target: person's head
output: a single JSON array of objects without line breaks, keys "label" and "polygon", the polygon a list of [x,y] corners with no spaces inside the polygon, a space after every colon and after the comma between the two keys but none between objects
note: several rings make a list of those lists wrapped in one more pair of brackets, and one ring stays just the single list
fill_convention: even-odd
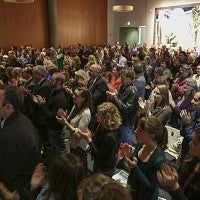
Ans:
[{"label": "person's head", "polygon": [[8,52],[8,57],[10,58],[15,57],[15,52],[11,50],[11,51]]},{"label": "person's head", "polygon": [[186,81],[185,82],[183,91],[186,96],[193,95],[196,93],[197,88],[197,84],[196,80],[195,80],[192,78],[186,78]]},{"label": "person's head", "polygon": [[120,76],[121,72],[121,67],[115,66],[114,66],[112,70],[113,75],[116,76]]},{"label": "person's head", "polygon": [[19,110],[23,103],[24,99],[23,93],[22,92],[18,87],[11,85],[0,86],[0,116],[4,118],[5,119],[9,117],[12,113],[13,111],[18,110]]},{"label": "person's head", "polygon": [[169,104],[169,91],[167,86],[165,85],[157,85],[154,91],[154,100],[157,106],[162,106],[160,107],[168,106]]},{"label": "person's head", "polygon": [[47,72],[46,68],[45,67],[41,65],[36,65],[38,66],[33,67],[33,78],[36,82],[40,82],[43,78],[44,79]]},{"label": "person's head", "polygon": [[132,198],[131,199],[130,189],[124,186],[120,183],[102,174],[95,174],[82,180],[80,184],[77,189],[77,192],[78,200],[122,200],[120,199],[127,200],[131,200]]},{"label": "person's head", "polygon": [[84,175],[84,168],[82,163],[79,157],[73,154],[69,153],[62,153],[55,157],[55,158],[50,166],[50,167],[47,174],[47,180],[49,184],[49,193],[54,193],[56,198],[54,199],[75,199],[76,195],[76,190],[80,182],[83,179]]},{"label": "person's head", "polygon": [[99,76],[102,70],[101,66],[97,64],[91,64],[93,65],[89,66],[89,75],[91,79],[94,79]]},{"label": "person's head", "polygon": [[18,67],[14,67],[12,71],[12,76],[17,79],[18,78],[22,77],[22,68]]},{"label": "person's head", "polygon": [[22,78],[26,79],[27,80],[31,78],[32,76],[32,67],[26,67],[22,69]]},{"label": "person's head", "polygon": [[196,72],[199,77],[200,75],[200,63],[198,66],[197,64]]},{"label": "person's head", "polygon": [[92,62],[93,63],[98,63],[96,61],[96,57],[93,55],[89,55],[88,57],[88,61]]},{"label": "person's head", "polygon": [[180,63],[187,63],[187,55],[185,51],[180,51],[179,53],[179,57]]},{"label": "person's head", "polygon": [[135,74],[133,69],[128,67],[124,67],[122,70],[121,75],[122,83],[124,86],[128,86],[131,85],[135,77]]},{"label": "person's head", "polygon": [[157,76],[159,77],[155,77],[154,82],[155,87],[156,86],[159,85],[164,85],[168,86],[168,82],[165,76]]},{"label": "person's head", "polygon": [[136,140],[145,144],[152,143],[156,142],[155,143],[162,148],[165,149],[167,148],[168,138],[168,133],[166,128],[160,120],[156,117],[152,115],[148,117],[144,117],[140,119],[136,130],[135,129]]},{"label": "person's head", "polygon": [[58,67],[54,66],[50,67],[49,66],[48,71],[49,75],[52,76],[52,74],[56,73],[57,71],[58,73]]},{"label": "person's head", "polygon": [[65,77],[63,73],[61,72],[57,72],[55,73],[51,76],[50,83],[52,88],[54,89],[58,88],[56,89],[60,89],[65,82]]},{"label": "person's head", "polygon": [[198,93],[195,93],[193,100],[191,101],[193,109],[194,108],[199,114],[200,112],[200,92],[196,92]]},{"label": "person's head", "polygon": [[199,158],[200,160],[200,128],[197,129],[193,132],[192,139],[189,144],[190,148],[190,154],[193,156],[195,156]]},{"label": "person's head", "polygon": [[163,67],[156,67],[154,71],[154,77],[163,76],[164,75],[164,71]]},{"label": "person's head", "polygon": [[74,56],[72,59],[73,65],[77,66],[81,65],[81,61],[79,56]]},{"label": "person's head", "polygon": [[98,106],[97,115],[97,121],[101,124],[102,128],[106,130],[110,130],[118,128],[121,124],[121,119],[120,114],[117,107],[112,103],[110,102],[107,102],[103,103]]},{"label": "person's head", "polygon": [[92,101],[90,92],[87,88],[83,87],[78,87],[74,90],[73,101],[74,103],[80,111],[81,110],[84,108],[89,108],[92,112]]},{"label": "person's head", "polygon": [[79,86],[83,86],[83,84],[86,86],[88,82],[88,76],[86,71],[82,69],[78,69],[80,70],[75,71],[75,78]]},{"label": "person's head", "polygon": [[192,68],[191,67],[187,65],[183,65],[180,69],[180,72],[183,78],[186,78],[192,76],[193,72]]},{"label": "person's head", "polygon": [[141,62],[136,62],[134,65],[134,70],[136,74],[139,74],[143,72],[143,63]]}]

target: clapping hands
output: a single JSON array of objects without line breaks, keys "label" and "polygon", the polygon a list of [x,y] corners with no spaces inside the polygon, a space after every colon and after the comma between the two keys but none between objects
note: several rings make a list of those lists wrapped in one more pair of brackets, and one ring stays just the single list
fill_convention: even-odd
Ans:
[{"label": "clapping hands", "polygon": [[46,168],[44,164],[42,163],[41,163],[37,165],[32,176],[30,184],[31,188],[31,190],[37,189],[43,182],[44,181]]},{"label": "clapping hands", "polygon": [[157,178],[159,183],[164,186],[169,188],[169,189],[173,191],[174,190],[178,189],[179,187],[178,180],[178,176],[177,171],[166,163],[162,164],[161,168],[158,172],[157,170]]},{"label": "clapping hands", "polygon": [[5,183],[0,182],[0,191],[3,196],[5,200],[19,200],[20,198],[20,197],[17,191],[16,190],[12,192],[3,184]]},{"label": "clapping hands", "polygon": [[149,100],[143,100],[142,97],[139,97],[138,102],[141,112],[144,113],[149,116],[150,112],[150,110],[151,104]]},{"label": "clapping hands", "polygon": [[90,143],[92,140],[92,134],[90,130],[86,129],[85,129],[81,131],[79,131],[80,136],[85,140],[86,140],[87,143]]},{"label": "clapping hands", "polygon": [[33,95],[32,98],[33,102],[39,105],[45,104],[46,102],[45,98],[39,95]]},{"label": "clapping hands", "polygon": [[130,145],[126,143],[125,144],[124,143],[122,147],[123,151],[124,159],[124,163],[126,166],[126,167],[130,168],[134,168],[137,164],[138,161],[136,157],[132,157],[131,159],[131,157],[133,153],[133,147]]},{"label": "clapping hands", "polygon": [[180,115],[182,123],[186,124],[191,122],[191,114],[185,110],[182,110],[180,113]]}]

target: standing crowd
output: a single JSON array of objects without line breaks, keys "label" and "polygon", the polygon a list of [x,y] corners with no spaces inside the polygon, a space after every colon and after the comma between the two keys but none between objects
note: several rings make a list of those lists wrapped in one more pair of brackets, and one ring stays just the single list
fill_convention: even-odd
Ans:
[{"label": "standing crowd", "polygon": [[[130,47],[126,44],[121,47],[118,43],[115,45],[83,46],[79,44],[66,47],[36,49],[29,45],[19,48],[12,46],[8,53],[0,49],[0,114],[1,118],[0,137],[0,199],[12,200],[23,199],[51,200],[76,199],[81,200],[126,199],[157,200],[159,195],[159,187],[168,192],[175,199],[198,199],[200,194],[200,56],[190,48],[186,50],[170,48],[163,46],[159,48],[134,45]],[[182,138],[177,158],[172,161],[167,160],[165,150],[169,147],[167,127],[172,127],[179,130]],[[127,187],[112,178],[116,171],[116,162],[120,162],[120,166],[129,172]],[[93,167],[92,171],[88,169],[88,153],[93,160]]]}]

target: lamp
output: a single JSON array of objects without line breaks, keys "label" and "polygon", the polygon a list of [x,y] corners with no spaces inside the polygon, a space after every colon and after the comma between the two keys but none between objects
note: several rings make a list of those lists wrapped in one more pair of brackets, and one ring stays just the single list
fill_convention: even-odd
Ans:
[{"label": "lamp", "polygon": [[33,0],[3,0],[4,2],[13,3],[32,3],[35,1]]},{"label": "lamp", "polygon": [[115,5],[112,7],[113,11],[118,12],[129,12],[133,11],[133,6],[129,5]]}]

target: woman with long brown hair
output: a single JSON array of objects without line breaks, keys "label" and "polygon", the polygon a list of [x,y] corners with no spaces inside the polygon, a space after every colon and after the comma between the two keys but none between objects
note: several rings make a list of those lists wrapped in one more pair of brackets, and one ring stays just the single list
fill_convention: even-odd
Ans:
[{"label": "woman with long brown hair", "polygon": [[167,130],[166,128],[159,119],[153,116],[148,116],[150,117],[140,119],[139,123],[135,132],[137,143],[134,152],[132,146],[128,145],[129,144],[124,144],[123,150],[124,156],[124,162],[126,166],[130,169],[130,174],[128,178],[128,183],[132,189],[132,195],[134,199],[141,200],[147,199],[150,200],[158,200],[158,183],[156,177],[156,171],[160,168],[162,163],[165,162],[165,157],[164,150],[168,142]]}]

